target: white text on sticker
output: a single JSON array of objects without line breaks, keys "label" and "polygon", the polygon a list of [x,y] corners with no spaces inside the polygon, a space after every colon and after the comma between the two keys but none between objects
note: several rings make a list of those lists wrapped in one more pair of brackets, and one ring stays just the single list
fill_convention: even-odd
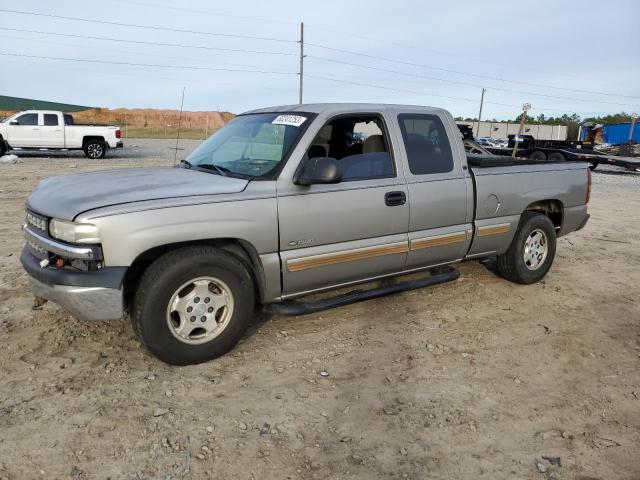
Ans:
[{"label": "white text on sticker", "polygon": [[306,120],[306,117],[297,115],[280,115],[272,121],[272,124],[279,125],[287,125],[297,127],[301,126]]}]

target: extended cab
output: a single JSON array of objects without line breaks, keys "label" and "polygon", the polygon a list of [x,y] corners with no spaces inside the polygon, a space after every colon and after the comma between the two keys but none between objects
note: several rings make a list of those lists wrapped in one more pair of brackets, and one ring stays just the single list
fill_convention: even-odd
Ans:
[{"label": "extended cab", "polygon": [[36,149],[59,150],[82,149],[87,157],[93,159],[103,158],[109,148],[118,148],[123,146],[120,128],[116,126],[88,125],[76,125],[72,115],[56,111],[29,110],[14,114],[0,123],[0,156],[9,150],[32,150]]},{"label": "extended cab", "polygon": [[[28,199],[24,231],[27,241],[21,260],[37,296],[55,301],[79,319],[114,320],[129,311],[138,338],[159,358],[173,364],[197,363],[219,356],[235,346],[260,305],[274,312],[303,313],[406,289],[454,280],[459,273],[452,265],[465,260],[496,257],[499,274],[511,281],[527,284],[539,281],[550,271],[558,237],[583,228],[586,222],[591,176],[586,163],[513,161],[504,157],[467,157],[460,134],[450,113],[440,109],[410,106],[357,104],[319,104],[275,107],[241,114],[213,135],[176,168],[140,168],[78,174],[44,179]],[[328,289],[419,271],[432,274],[426,278],[313,302],[291,300]]]}]

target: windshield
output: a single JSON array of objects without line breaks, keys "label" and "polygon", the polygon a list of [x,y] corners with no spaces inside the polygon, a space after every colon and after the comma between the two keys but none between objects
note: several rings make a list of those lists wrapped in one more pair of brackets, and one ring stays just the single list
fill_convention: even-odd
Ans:
[{"label": "windshield", "polygon": [[192,168],[204,169],[217,174],[250,178],[265,177],[281,163],[300,136],[309,121],[309,115],[303,114],[260,113],[238,116],[218,131],[188,156],[185,163]]}]

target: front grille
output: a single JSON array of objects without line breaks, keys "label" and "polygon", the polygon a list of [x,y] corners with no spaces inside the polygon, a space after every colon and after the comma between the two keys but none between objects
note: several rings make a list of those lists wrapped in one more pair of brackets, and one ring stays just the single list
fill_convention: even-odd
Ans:
[{"label": "front grille", "polygon": [[27,210],[26,213],[26,223],[31,226],[47,235],[48,235],[48,227],[49,219],[41,215],[35,213],[31,211]]}]

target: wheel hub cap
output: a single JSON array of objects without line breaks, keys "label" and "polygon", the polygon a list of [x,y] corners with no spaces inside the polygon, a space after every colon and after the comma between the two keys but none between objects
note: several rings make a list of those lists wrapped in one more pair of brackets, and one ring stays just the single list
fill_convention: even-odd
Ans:
[{"label": "wheel hub cap", "polygon": [[545,262],[548,252],[548,240],[545,232],[540,229],[534,229],[527,238],[525,244],[523,257],[525,265],[529,270],[537,270]]},{"label": "wheel hub cap", "polygon": [[90,156],[96,158],[94,157],[99,157],[102,153],[102,147],[99,145],[92,144],[88,146],[88,151]]},{"label": "wheel hub cap", "polygon": [[167,323],[172,334],[183,343],[194,344],[200,344],[208,342],[219,335],[227,326],[233,313],[233,299],[230,288],[219,279],[212,277],[199,277],[183,284],[173,294],[169,302],[167,310]]}]

